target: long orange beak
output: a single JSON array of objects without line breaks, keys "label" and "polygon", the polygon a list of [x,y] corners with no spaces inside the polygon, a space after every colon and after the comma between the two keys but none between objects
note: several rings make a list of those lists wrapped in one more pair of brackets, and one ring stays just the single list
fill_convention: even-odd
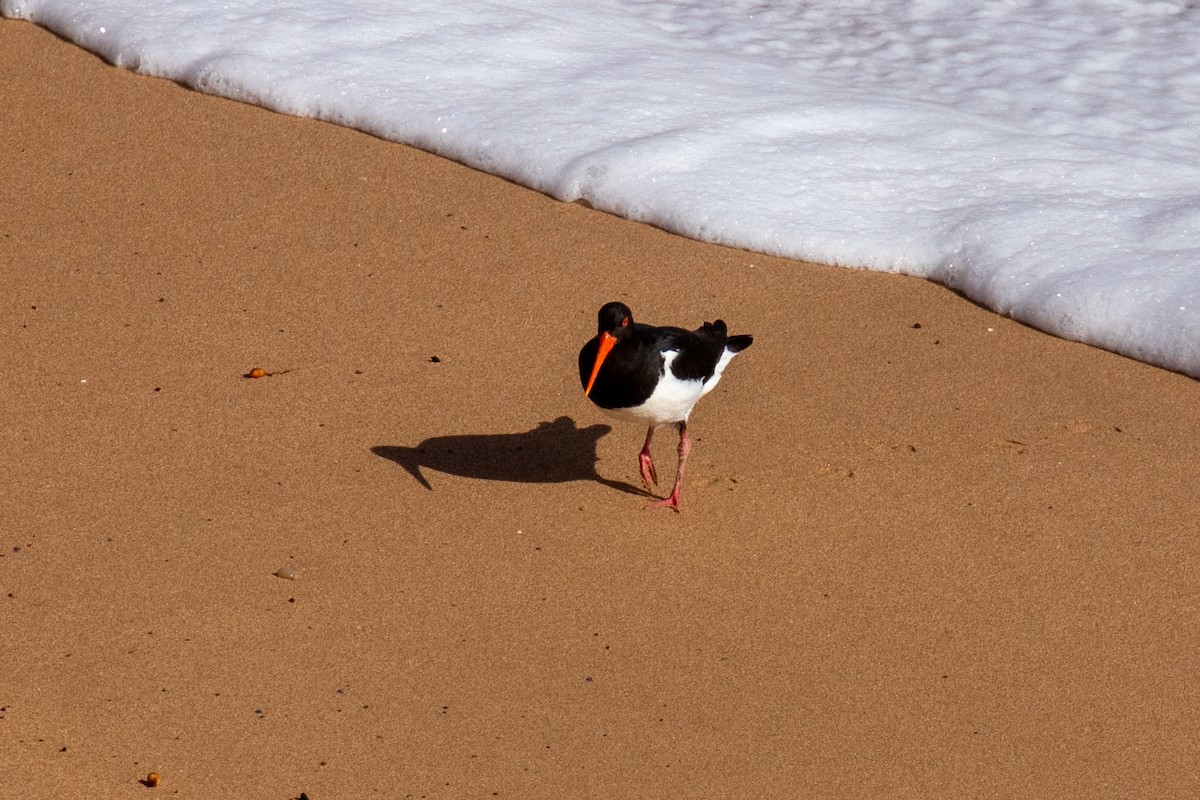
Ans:
[{"label": "long orange beak", "polygon": [[601,333],[598,351],[593,369],[585,391],[585,396],[589,395],[598,374],[605,359],[613,347],[618,341],[616,337],[606,332]]}]

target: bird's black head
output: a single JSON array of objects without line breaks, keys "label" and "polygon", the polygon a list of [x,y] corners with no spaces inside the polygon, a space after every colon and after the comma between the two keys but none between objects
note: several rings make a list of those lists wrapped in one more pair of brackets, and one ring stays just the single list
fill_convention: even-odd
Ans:
[{"label": "bird's black head", "polygon": [[607,333],[616,335],[621,328],[629,327],[633,325],[632,311],[626,305],[620,302],[610,302],[603,306],[598,312],[598,333]]},{"label": "bird's black head", "polygon": [[632,313],[627,306],[619,302],[610,302],[601,308],[598,315],[598,334],[586,344],[580,354],[580,377],[585,389],[585,395],[589,395],[605,360],[612,349],[622,339],[627,340],[633,329]]}]

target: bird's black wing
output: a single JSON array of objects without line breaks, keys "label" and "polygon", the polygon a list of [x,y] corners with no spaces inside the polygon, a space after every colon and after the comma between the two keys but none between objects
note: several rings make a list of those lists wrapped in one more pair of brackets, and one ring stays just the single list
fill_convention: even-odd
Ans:
[{"label": "bird's black wing", "polygon": [[711,378],[724,349],[727,336],[727,329],[724,321],[718,320],[713,323],[706,323],[697,331],[688,331],[677,328],[660,328],[663,350],[676,350],[679,354],[670,366],[674,376],[682,380],[697,380],[706,381]]}]

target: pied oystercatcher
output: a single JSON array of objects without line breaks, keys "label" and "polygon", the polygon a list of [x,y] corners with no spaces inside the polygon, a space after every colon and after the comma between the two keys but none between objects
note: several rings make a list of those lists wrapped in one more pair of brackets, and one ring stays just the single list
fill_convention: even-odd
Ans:
[{"label": "pied oystercatcher", "polygon": [[686,422],[696,402],[715,387],[729,361],[739,352],[750,346],[753,340],[750,335],[728,336],[725,322],[706,323],[694,332],[675,327],[656,327],[634,322],[630,309],[624,303],[612,302],[603,306],[598,313],[598,335],[583,345],[578,358],[581,382],[589,399],[606,412],[619,419],[647,424],[648,430],[639,458],[640,475],[649,490],[657,484],[657,476],[650,452],[651,441],[657,426],[674,423],[679,431],[678,470],[673,490],[669,496],[648,506],[679,510],[682,481],[691,445]]}]

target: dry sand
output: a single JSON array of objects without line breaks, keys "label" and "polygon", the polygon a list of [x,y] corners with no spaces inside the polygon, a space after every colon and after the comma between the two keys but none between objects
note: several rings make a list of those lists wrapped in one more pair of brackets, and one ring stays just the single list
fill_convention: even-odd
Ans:
[{"label": "dry sand", "polygon": [[[1200,394],[1195,380],[1033,331],[920,280],[797,263],[691,241],[544,196],[396,143],[207,96],[111,67],[26,22],[0,21],[0,410],[0,798],[535,798],[1184,798],[1200,794],[1197,471]],[[581,396],[574,360],[604,300],[624,299],[644,322],[693,326],[719,315],[756,340],[692,417],[695,444],[681,514],[643,511],[635,461],[643,431],[608,421]],[[659,476],[674,473],[672,437],[658,437]],[[154,790],[138,783],[152,770],[163,777]],[[255,365],[277,375],[243,379]]]}]

